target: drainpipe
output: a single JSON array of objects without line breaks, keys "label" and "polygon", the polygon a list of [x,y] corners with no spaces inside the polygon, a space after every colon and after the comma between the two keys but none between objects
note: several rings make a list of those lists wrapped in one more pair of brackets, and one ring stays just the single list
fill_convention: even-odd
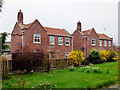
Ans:
[{"label": "drainpipe", "polygon": [[73,50],[73,35],[72,37],[72,52]]},{"label": "drainpipe", "polygon": [[22,35],[22,53],[23,55],[24,45],[24,30],[21,31]]},{"label": "drainpipe", "polygon": [[83,57],[86,57],[86,40],[85,39],[88,37],[86,36],[82,37],[84,38],[84,53],[85,56]]}]

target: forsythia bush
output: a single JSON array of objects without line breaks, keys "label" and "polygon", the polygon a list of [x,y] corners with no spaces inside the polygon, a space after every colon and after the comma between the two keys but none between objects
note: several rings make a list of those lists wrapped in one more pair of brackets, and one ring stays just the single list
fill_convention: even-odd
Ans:
[{"label": "forsythia bush", "polygon": [[100,55],[101,54],[104,61],[107,62],[105,61],[109,62],[114,61],[118,59],[118,53],[116,51],[112,50],[107,51],[103,50],[105,51],[100,51]]},{"label": "forsythia bush", "polygon": [[74,50],[73,52],[72,50],[68,56],[69,60],[71,65],[76,66],[80,65],[83,60],[85,59],[84,56],[83,52],[78,50]]},{"label": "forsythia bush", "polygon": [[106,50],[102,51],[99,51],[102,56],[103,59],[106,63],[107,60],[110,56],[110,52],[108,51],[104,51]]}]

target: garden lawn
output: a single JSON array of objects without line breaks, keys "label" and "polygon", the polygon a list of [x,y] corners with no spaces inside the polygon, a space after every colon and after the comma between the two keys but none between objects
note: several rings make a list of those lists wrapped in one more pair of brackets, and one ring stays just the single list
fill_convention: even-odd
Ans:
[{"label": "garden lawn", "polygon": [[[79,67],[71,69],[64,69],[58,70],[58,69],[50,71],[49,73],[43,72],[45,73],[37,72],[26,74],[25,73],[23,78],[25,81],[25,88],[31,88],[39,84],[49,83],[56,86],[55,88],[99,88],[109,86],[116,83],[118,80],[118,73],[117,62],[106,62],[108,63],[98,64],[90,66]],[[16,88],[18,87],[17,80],[17,76],[15,75],[11,75],[11,78],[7,80],[4,80],[2,84],[3,84],[2,88]],[[19,77],[21,76],[20,74]]]}]

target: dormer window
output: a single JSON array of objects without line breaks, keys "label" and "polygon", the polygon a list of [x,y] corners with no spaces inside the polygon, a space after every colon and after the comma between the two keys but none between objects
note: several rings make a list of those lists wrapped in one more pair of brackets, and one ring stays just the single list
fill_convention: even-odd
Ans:
[{"label": "dormer window", "polygon": [[96,42],[95,38],[92,38],[91,41],[91,45],[94,46],[97,44],[94,42]]},{"label": "dormer window", "polygon": [[34,33],[34,43],[41,43],[41,35],[38,33]]}]

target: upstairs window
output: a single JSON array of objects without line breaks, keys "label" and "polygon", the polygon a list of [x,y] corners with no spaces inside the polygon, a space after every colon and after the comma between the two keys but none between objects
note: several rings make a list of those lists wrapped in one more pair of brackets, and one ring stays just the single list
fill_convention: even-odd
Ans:
[{"label": "upstairs window", "polygon": [[99,40],[99,46],[102,46],[102,40]]},{"label": "upstairs window", "polygon": [[38,33],[34,33],[34,43],[41,43],[41,35]]},{"label": "upstairs window", "polygon": [[107,40],[104,40],[104,46],[107,46]]},{"label": "upstairs window", "polygon": [[54,45],[54,36],[50,36],[50,45]]},{"label": "upstairs window", "polygon": [[66,45],[69,46],[70,44],[70,38],[68,37],[66,37]]},{"label": "upstairs window", "polygon": [[63,45],[63,37],[58,37],[58,43],[59,45]]},{"label": "upstairs window", "polygon": [[91,45],[92,44],[94,47],[96,43],[94,42],[96,42],[95,38],[92,38],[91,42],[92,41]]},{"label": "upstairs window", "polygon": [[111,41],[109,41],[109,47],[111,47]]}]

